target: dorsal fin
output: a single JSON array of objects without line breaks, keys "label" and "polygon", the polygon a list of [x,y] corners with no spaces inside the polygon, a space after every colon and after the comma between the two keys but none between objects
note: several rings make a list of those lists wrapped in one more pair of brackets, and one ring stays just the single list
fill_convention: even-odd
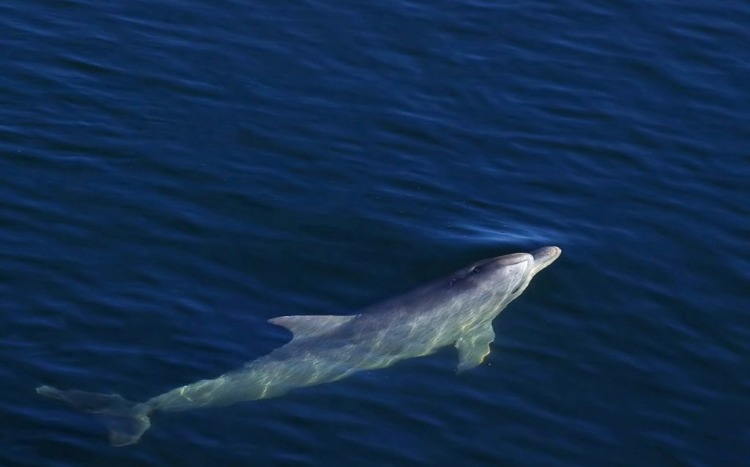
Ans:
[{"label": "dorsal fin", "polygon": [[334,315],[314,315],[310,316],[298,315],[282,316],[270,319],[268,322],[285,328],[292,332],[295,339],[317,336],[331,332],[338,327],[353,319],[358,315],[348,315],[344,316]]}]

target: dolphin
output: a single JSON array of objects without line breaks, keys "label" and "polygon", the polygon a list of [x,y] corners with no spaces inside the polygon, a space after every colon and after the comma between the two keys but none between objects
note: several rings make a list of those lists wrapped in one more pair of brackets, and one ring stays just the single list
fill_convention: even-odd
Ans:
[{"label": "dolphin", "polygon": [[270,319],[270,323],[286,328],[294,334],[291,341],[239,369],[224,374],[215,379],[203,380],[174,389],[143,402],[131,402],[116,394],[102,394],[71,390],[60,390],[46,385],[36,388],[38,394],[65,402],[83,410],[97,415],[109,430],[110,443],[117,446],[136,444],[149,427],[151,414],[233,404],[237,402],[277,397],[293,389],[339,380],[358,371],[385,368],[401,360],[429,355],[446,346],[455,345],[459,360],[457,371],[462,372],[480,364],[490,352],[490,345],[496,337],[491,322],[506,306],[523,292],[535,275],[559,257],[562,249],[549,245],[529,253],[519,253],[485,259],[415,290],[362,310],[358,314],[342,316],[283,316]]}]

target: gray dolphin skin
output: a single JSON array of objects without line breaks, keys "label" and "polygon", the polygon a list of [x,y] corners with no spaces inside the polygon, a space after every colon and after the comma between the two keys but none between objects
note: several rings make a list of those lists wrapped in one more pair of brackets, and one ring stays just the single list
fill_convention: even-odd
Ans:
[{"label": "gray dolphin skin", "polygon": [[483,260],[444,278],[400,296],[361,310],[360,314],[343,316],[285,316],[273,318],[268,322],[284,327],[293,333],[292,341],[268,354],[248,363],[244,367],[210,380],[203,380],[177,388],[141,403],[131,402],[116,394],[109,395],[72,390],[59,390],[49,386],[41,386],[36,389],[38,394],[63,401],[83,410],[97,415],[109,430],[111,444],[118,446],[135,444],[150,426],[150,415],[156,412],[169,412],[233,404],[237,402],[277,397],[293,389],[339,380],[358,371],[385,368],[401,360],[429,355],[446,346],[456,345],[459,359],[457,370],[461,372],[479,365],[490,352],[490,345],[495,337],[491,322],[506,306],[523,292],[536,274],[557,259],[561,253],[560,247],[548,246],[529,253],[517,253]]}]

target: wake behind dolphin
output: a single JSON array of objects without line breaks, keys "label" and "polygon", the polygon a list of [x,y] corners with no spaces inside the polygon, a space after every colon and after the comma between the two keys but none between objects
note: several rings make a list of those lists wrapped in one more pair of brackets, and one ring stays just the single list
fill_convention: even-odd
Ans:
[{"label": "wake behind dolphin", "polygon": [[428,355],[443,347],[454,345],[458,351],[458,372],[478,366],[490,352],[490,345],[495,337],[491,322],[508,304],[522,293],[536,274],[557,259],[561,252],[560,247],[548,246],[529,253],[518,253],[483,260],[444,278],[405,294],[347,316],[285,316],[274,318],[268,322],[287,328],[294,334],[289,343],[247,364],[242,368],[222,375],[215,379],[199,381],[170,391],[139,403],[129,401],[116,394],[110,395],[71,390],[59,390],[49,386],[40,386],[36,390],[40,395],[60,400],[98,416],[109,430],[111,444],[122,446],[136,443],[149,427],[151,414],[233,404],[237,402],[277,397],[295,388],[335,381],[361,370],[385,368],[400,360]]}]

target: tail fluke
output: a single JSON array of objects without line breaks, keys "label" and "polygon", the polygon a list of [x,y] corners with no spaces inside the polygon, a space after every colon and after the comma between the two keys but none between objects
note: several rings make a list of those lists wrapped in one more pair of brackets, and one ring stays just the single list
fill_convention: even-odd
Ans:
[{"label": "tail fluke", "polygon": [[95,414],[109,430],[109,438],[111,443],[116,446],[123,446],[137,443],[142,435],[150,426],[149,414],[150,408],[143,404],[134,403],[123,398],[117,394],[110,395],[72,390],[62,391],[49,386],[41,386],[35,389],[40,395],[62,401],[84,411]]}]

